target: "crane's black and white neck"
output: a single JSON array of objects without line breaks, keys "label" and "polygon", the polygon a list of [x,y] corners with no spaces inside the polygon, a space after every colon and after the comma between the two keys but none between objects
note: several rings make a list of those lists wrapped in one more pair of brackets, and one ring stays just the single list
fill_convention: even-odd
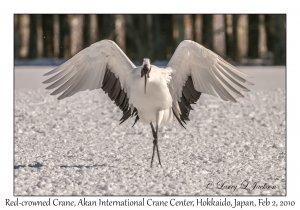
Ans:
[{"label": "crane's black and white neck", "polygon": [[144,77],[145,78],[144,91],[146,95],[146,88],[147,80],[149,77],[150,72],[151,70],[150,63],[150,59],[146,58],[144,58],[141,71],[141,77]]},{"label": "crane's black and white neck", "polygon": [[144,58],[142,66],[136,67],[125,54],[113,41],[107,40],[102,40],[81,51],[63,64],[44,75],[56,74],[43,83],[53,83],[45,89],[52,89],[57,88],[50,95],[56,95],[62,93],[58,98],[59,100],[71,96],[80,91],[99,89],[102,88],[115,103],[123,112],[123,116],[120,120],[120,125],[130,117],[136,117],[133,125],[139,121],[143,123],[150,124],[153,136],[153,148],[151,162],[151,168],[156,150],[159,162],[160,166],[161,164],[158,147],[158,129],[161,124],[170,124],[177,120],[183,127],[189,119],[190,112],[192,109],[191,104],[195,104],[200,97],[202,93],[213,95],[219,97],[225,101],[237,102],[235,98],[244,97],[240,92],[250,91],[241,84],[254,85],[243,78],[250,76],[239,70],[227,62],[218,55],[199,44],[189,40],[185,40],[180,43],[166,67],[161,68],[150,64],[150,59]]}]

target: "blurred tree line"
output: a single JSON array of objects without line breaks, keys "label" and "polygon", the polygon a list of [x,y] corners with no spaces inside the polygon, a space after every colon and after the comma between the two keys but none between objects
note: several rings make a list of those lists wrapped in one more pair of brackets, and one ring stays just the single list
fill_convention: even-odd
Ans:
[{"label": "blurred tree line", "polygon": [[184,15],[180,14],[138,14],[132,15],[122,14],[118,15],[106,14],[99,15],[93,14],[42,14],[14,14],[14,59],[56,58],[69,58],[84,48],[95,42],[105,39],[109,39],[114,40],[132,61],[137,61],[141,62],[144,57],[148,57],[152,60],[169,60],[180,42],[185,39],[193,40],[201,44],[234,63],[249,64],[276,65],[286,65],[286,15],[282,14],[252,14],[248,15],[244,14],[218,14],[214,15],[210,14],[188,14]]}]

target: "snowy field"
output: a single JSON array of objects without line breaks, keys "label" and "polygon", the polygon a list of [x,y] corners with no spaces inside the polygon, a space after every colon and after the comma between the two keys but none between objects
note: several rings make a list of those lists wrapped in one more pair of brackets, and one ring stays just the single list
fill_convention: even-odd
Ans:
[{"label": "snowy field", "polygon": [[41,76],[54,67],[15,67],[14,156],[14,196],[27,195],[207,195],[286,195],[286,116],[285,67],[239,67],[256,78],[249,79],[256,85],[248,87],[252,90],[236,103],[225,102],[213,96],[202,95],[192,111],[186,130],[179,126],[178,122],[174,122],[173,126],[162,126],[159,130],[159,146],[163,168],[158,166],[157,156],[155,156],[153,168],[150,168],[153,142],[150,126],[138,123],[132,128],[134,117],[119,125],[122,113],[101,90],[82,92],[58,102],[55,97],[49,95],[51,91],[47,91],[42,83],[46,79]]}]

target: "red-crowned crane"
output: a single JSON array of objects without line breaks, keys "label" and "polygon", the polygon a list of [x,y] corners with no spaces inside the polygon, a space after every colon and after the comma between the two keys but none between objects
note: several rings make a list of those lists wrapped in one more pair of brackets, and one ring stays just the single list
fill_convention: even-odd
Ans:
[{"label": "red-crowned crane", "polygon": [[[115,42],[108,40],[102,40],[84,49],[67,61],[45,75],[56,74],[42,83],[53,83],[45,89],[51,89],[58,88],[50,95],[55,95],[62,93],[58,98],[58,100],[71,96],[80,91],[99,89],[102,88],[115,103],[123,111],[123,115],[120,121],[121,124],[131,116],[135,117],[135,121],[133,125],[139,120],[144,123],[150,124],[154,138],[151,165],[152,166],[154,155],[156,149],[159,162],[161,164],[158,147],[158,127],[162,124],[168,124],[176,120],[184,127],[183,123],[189,120],[189,114],[192,107],[190,105],[196,103],[202,93],[213,95],[221,98],[226,101],[236,102],[234,97],[244,97],[239,91],[250,91],[237,81],[250,85],[253,85],[241,76],[250,77],[227,62],[215,53],[193,41],[185,40],[180,43],[172,57],[166,66],[162,68],[150,64],[150,59],[144,58],[142,66],[136,67],[118,46]],[[155,121],[155,129],[153,124]]]}]

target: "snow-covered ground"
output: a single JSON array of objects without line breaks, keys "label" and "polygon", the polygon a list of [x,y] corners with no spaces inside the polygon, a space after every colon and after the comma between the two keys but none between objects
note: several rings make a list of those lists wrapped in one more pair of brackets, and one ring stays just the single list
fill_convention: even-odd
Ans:
[{"label": "snow-covered ground", "polygon": [[[164,126],[159,129],[159,146],[163,168],[159,167],[155,156],[154,167],[150,169],[153,141],[150,126],[138,123],[132,128],[133,118],[120,125],[121,112],[101,90],[82,92],[61,101],[50,95],[41,83],[45,79],[41,75],[54,67],[15,67],[15,87],[14,176],[14,195],[208,195],[286,195],[286,116],[285,67],[239,67],[256,78],[249,79],[256,85],[248,88],[252,90],[236,103],[225,102],[218,98],[203,94],[192,112],[186,131],[175,122],[172,126]],[[242,189],[241,182],[244,186],[248,183],[247,189]]]}]

